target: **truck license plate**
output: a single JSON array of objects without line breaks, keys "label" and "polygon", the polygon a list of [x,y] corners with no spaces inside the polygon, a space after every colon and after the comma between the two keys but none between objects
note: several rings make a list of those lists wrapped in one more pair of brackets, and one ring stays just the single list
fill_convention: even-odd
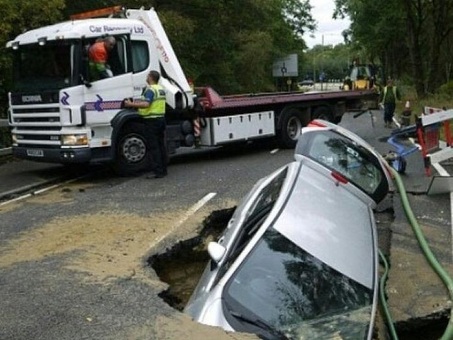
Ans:
[{"label": "truck license plate", "polygon": [[35,157],[43,157],[44,155],[43,150],[39,149],[27,149],[26,152],[28,156]]}]

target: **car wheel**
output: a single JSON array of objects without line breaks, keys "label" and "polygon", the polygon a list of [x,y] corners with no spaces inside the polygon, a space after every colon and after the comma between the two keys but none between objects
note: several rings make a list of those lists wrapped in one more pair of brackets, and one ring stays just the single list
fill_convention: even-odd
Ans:
[{"label": "car wheel", "polygon": [[120,133],[116,149],[116,154],[114,167],[116,173],[122,176],[126,176],[133,175],[146,170],[150,168],[149,148],[145,136],[145,128],[143,124],[137,123],[130,123]]},{"label": "car wheel", "polygon": [[301,113],[298,109],[291,109],[282,113],[281,122],[281,128],[279,132],[279,143],[282,147],[287,148],[294,148],[301,133],[302,126]]}]

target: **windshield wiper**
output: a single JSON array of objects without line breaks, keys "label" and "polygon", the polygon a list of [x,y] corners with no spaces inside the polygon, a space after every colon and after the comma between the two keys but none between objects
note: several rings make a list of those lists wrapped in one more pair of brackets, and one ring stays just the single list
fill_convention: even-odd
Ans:
[{"label": "windshield wiper", "polygon": [[263,330],[264,330],[271,335],[273,336],[271,337],[266,337],[266,339],[288,340],[290,339],[282,332],[274,328],[270,325],[260,319],[254,319],[241,314],[230,310],[230,314],[234,317],[242,321],[244,321],[257,327]]}]

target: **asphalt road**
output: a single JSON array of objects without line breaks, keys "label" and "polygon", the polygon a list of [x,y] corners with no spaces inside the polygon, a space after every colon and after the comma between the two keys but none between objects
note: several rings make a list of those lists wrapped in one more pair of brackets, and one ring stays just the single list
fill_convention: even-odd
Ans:
[{"label": "asphalt road", "polygon": [[[167,339],[194,338],[245,339],[251,335],[228,334],[222,330],[198,325],[163,302],[157,295],[166,288],[146,262],[150,254],[162,252],[182,239],[193,236],[211,211],[234,207],[257,180],[292,160],[292,150],[275,151],[273,146],[266,143],[258,143],[238,148],[202,151],[173,157],[169,169],[169,174],[165,179],[149,180],[143,176],[119,178],[105,170],[85,179],[61,185],[51,190],[31,195],[0,207],[0,339]],[[29,191],[16,195],[11,193],[12,187],[27,188],[36,180],[40,189],[45,187],[44,182],[65,176],[65,169],[59,166],[14,161],[0,166],[0,192],[10,192],[5,197],[20,197]],[[209,193],[216,194],[203,208],[193,213],[193,206]]]},{"label": "asphalt road", "polygon": [[[106,169],[97,169],[96,174],[74,182],[66,182],[53,189],[41,193],[37,190],[68,176],[66,168],[56,165],[14,161],[0,165],[0,199],[20,198],[14,202],[0,205],[0,328],[0,339],[168,339],[191,338],[246,339],[254,336],[227,332],[193,323],[189,318],[168,306],[158,296],[166,287],[146,262],[150,255],[166,251],[181,240],[194,237],[205,219],[213,211],[234,207],[258,179],[292,160],[292,150],[276,150],[271,143],[255,143],[245,146],[214,150],[203,150],[173,157],[169,169],[169,177],[157,180],[148,180],[143,176],[119,179]],[[423,163],[419,154],[409,156],[404,182],[413,202],[415,211],[426,223],[444,232],[444,243],[437,243],[436,252],[448,262],[450,235],[445,230],[449,215],[449,197],[442,195],[428,199],[424,194],[432,180],[424,175]],[[351,114],[344,118],[342,125],[357,133],[383,153],[392,149],[385,141],[390,133],[376,112],[376,126],[371,126],[371,117],[367,114],[354,119]],[[416,251],[417,246],[407,240],[411,238],[400,204],[392,198],[380,211],[393,211],[399,227],[395,229],[399,242],[407,243]],[[192,207],[210,194],[215,194],[203,207],[195,211]],[[70,173],[71,178],[87,173]],[[415,318],[427,312],[422,310]],[[407,316],[399,315],[402,321]]]}]

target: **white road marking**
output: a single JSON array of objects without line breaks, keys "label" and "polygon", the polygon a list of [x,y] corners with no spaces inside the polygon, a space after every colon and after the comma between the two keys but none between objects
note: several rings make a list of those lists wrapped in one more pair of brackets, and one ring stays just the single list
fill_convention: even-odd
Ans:
[{"label": "white road marking", "polygon": [[187,210],[183,217],[168,230],[165,234],[160,237],[155,239],[153,244],[150,245],[150,249],[167,237],[177,228],[181,226],[185,221],[200,209],[209,201],[214,197],[216,196],[216,193],[209,193],[201,199],[190,208]]},{"label": "white road marking", "polygon": [[18,201],[37,195],[42,193],[59,187],[76,181],[84,178],[88,176],[86,175],[76,178],[57,184],[52,185],[35,191],[31,193],[25,194],[21,196],[0,203],[0,206],[2,206]]},{"label": "white road marking", "polygon": [[[450,210],[451,236],[451,247],[452,263],[453,261],[453,192],[450,192]],[[450,176],[450,174],[438,163],[433,163],[432,165],[441,176]]]},{"label": "white road marking", "polygon": [[277,148],[272,150],[271,149],[270,153],[273,154],[277,153],[280,149]]}]

